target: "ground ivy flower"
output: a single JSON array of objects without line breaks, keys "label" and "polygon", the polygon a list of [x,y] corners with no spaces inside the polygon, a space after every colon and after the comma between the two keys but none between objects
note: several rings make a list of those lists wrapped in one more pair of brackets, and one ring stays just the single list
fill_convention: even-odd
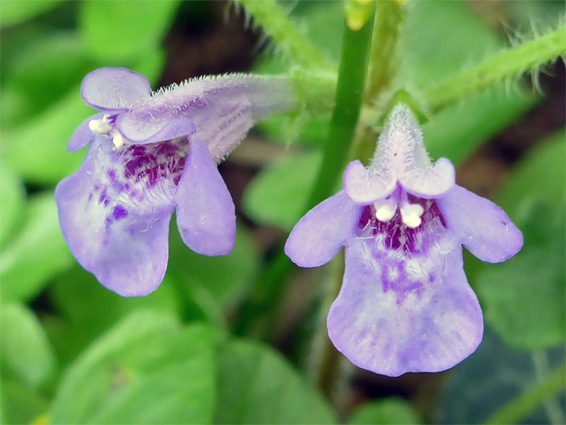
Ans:
[{"label": "ground ivy flower", "polygon": [[384,375],[397,376],[407,372],[438,372],[449,368],[462,361],[474,351],[482,339],[483,321],[479,303],[464,274],[461,244],[481,260],[489,262],[505,261],[519,251],[523,242],[522,235],[503,211],[493,203],[456,185],[453,165],[446,159],[440,159],[433,166],[424,148],[421,131],[411,111],[404,105],[397,105],[389,117],[370,166],[366,169],[358,160],[350,163],[344,175],[344,189],[308,212],[295,227],[286,243],[285,252],[298,266],[317,267],[329,261],[345,246],[345,270],[342,288],[330,310],[327,322],[330,339],[338,350],[359,367]]},{"label": "ground ivy flower", "polygon": [[192,80],[152,93],[148,79],[124,68],[103,68],[88,74],[82,82],[81,95],[86,103],[100,112],[82,123],[69,140],[68,150],[75,151],[92,143],[80,170],[59,183],[55,192],[62,231],[73,254],[84,268],[94,274],[103,285],[123,296],[145,295],[156,289],[163,279],[168,261],[168,235],[170,218],[175,209],[178,228],[185,244],[195,252],[210,256],[227,254],[232,250],[235,236],[235,208],[228,190],[217,169],[217,164],[235,147],[257,120],[270,113],[287,110],[295,106],[293,91],[286,79],[275,77],[255,77],[241,74]]}]

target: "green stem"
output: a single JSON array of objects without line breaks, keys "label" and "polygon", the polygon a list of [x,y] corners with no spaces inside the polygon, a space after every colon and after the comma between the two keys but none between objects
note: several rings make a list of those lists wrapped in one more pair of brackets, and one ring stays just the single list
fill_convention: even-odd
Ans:
[{"label": "green stem", "polygon": [[504,406],[487,420],[485,424],[512,424],[516,423],[522,418],[544,403],[549,398],[555,396],[566,388],[566,364],[562,366],[549,374],[545,380],[539,383]]},{"label": "green stem", "polygon": [[303,69],[292,71],[288,74],[293,83],[298,98],[300,102],[300,112],[305,112],[309,114],[328,113],[333,109],[336,89],[336,74],[331,72],[309,72]]},{"label": "green stem", "polygon": [[308,209],[328,197],[334,190],[340,174],[343,168],[354,137],[356,127],[363,102],[371,37],[373,28],[374,14],[372,13],[370,19],[366,25],[358,31],[353,31],[345,23],[336,93],[336,103],[332,116],[327,140],[323,148],[323,160],[308,203]]},{"label": "green stem", "polygon": [[566,27],[561,27],[535,39],[504,51],[487,59],[478,65],[423,90],[425,100],[433,111],[441,108],[458,100],[468,94],[488,87],[498,83],[508,78],[515,77],[539,67],[548,62],[566,54]]},{"label": "green stem", "polygon": [[[559,400],[553,397],[550,397],[543,402],[546,413],[551,425],[557,425],[564,424],[565,420]],[[532,356],[537,382],[542,382],[549,374],[548,354],[542,350],[540,350],[533,353]]]},{"label": "green stem", "polygon": [[253,18],[254,20],[261,28],[273,41],[276,46],[290,59],[291,63],[309,68],[328,69],[332,69],[333,66],[316,46],[299,29],[292,20],[289,19],[287,11],[275,0],[237,0]]},{"label": "green stem", "polygon": [[366,103],[375,101],[379,94],[390,85],[395,76],[398,66],[399,59],[397,49],[401,25],[403,21],[405,8],[398,1],[378,1],[376,5],[375,21],[370,54],[369,65],[370,69],[366,91]]}]

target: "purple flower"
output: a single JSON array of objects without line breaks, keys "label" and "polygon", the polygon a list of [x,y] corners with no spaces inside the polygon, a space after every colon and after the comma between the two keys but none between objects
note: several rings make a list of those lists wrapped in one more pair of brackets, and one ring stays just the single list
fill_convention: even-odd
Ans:
[{"label": "purple flower", "polygon": [[128,70],[120,68],[103,68],[88,74],[82,82],[81,94],[86,104],[101,111],[81,124],[71,138],[67,149],[75,151],[92,143],[80,170],[59,183],[55,193],[61,227],[71,251],[83,267],[94,274],[103,285],[123,296],[141,296],[154,291],[162,281],[167,267],[169,222],[175,209],[178,228],[185,244],[195,252],[211,256],[228,254],[233,249],[236,222],[234,204],[216,165],[235,147],[257,120],[270,113],[291,109],[295,104],[292,89],[284,78],[237,75],[198,79],[152,93],[147,78]]},{"label": "purple flower", "polygon": [[308,212],[295,227],[286,244],[286,254],[300,267],[317,267],[329,261],[345,246],[345,272],[342,287],[330,310],[327,323],[330,338],[337,349],[359,367],[384,375],[397,376],[407,372],[438,372],[452,367],[470,355],[482,341],[483,321],[479,303],[464,274],[461,244],[482,261],[501,263],[517,253],[523,245],[522,234],[499,207],[455,184],[454,168],[447,159],[440,159],[433,166],[424,148],[421,132],[414,116],[405,105],[397,105],[391,113],[371,164],[367,169],[357,160],[348,165],[344,178],[344,189]]}]

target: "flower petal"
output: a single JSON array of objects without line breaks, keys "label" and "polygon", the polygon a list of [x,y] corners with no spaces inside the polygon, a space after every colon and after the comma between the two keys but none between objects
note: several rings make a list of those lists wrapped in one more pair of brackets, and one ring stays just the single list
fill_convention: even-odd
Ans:
[{"label": "flower petal", "polygon": [[333,344],[353,363],[361,368],[389,376],[398,376],[407,372],[438,372],[452,367],[470,355],[481,342],[483,331],[482,313],[477,298],[469,286],[463,270],[462,253],[456,240],[450,240],[450,234],[445,234],[443,239],[423,257],[386,256],[372,239],[357,238],[350,240],[346,248],[346,265],[343,285],[339,295],[331,307],[328,318],[328,331]]},{"label": "flower petal", "polygon": [[225,255],[231,252],[234,244],[236,228],[235,207],[229,192],[206,146],[196,139],[191,139],[189,147],[189,154],[174,199],[177,210],[177,225],[182,238],[185,244],[194,251],[200,254],[212,256]]},{"label": "flower petal", "polygon": [[207,103],[207,107],[199,110],[194,110],[190,116],[197,126],[197,132],[194,136],[205,143],[213,160],[217,163],[224,159],[224,157],[232,151],[246,135],[254,123],[251,112],[251,106],[245,97],[236,101],[229,101],[222,103]]},{"label": "flower petal", "polygon": [[355,204],[343,190],[327,199],[309,211],[295,226],[288,239],[285,246],[285,253],[296,265],[303,267],[318,267],[328,262],[338,254],[347,239],[353,235],[354,230],[359,222],[363,207]]},{"label": "flower petal", "polygon": [[523,237],[521,232],[512,222],[505,212],[492,202],[473,193],[459,186],[455,186],[443,196],[436,201],[439,208],[449,229],[460,237],[462,243],[471,253],[482,261],[495,263],[505,261],[517,253],[523,245]]},{"label": "flower petal", "polygon": [[73,254],[83,267],[94,274],[103,286],[123,296],[139,296],[149,294],[159,286],[165,274],[168,257],[168,239],[169,223],[173,209],[170,203],[164,202],[152,205],[148,208],[140,208],[132,202],[124,192],[123,184],[116,178],[112,179],[108,167],[113,164],[109,161],[105,164],[104,158],[108,158],[95,142],[79,171],[58,184],[55,194],[61,227],[66,240]]},{"label": "flower petal", "polygon": [[412,172],[407,172],[401,175],[399,179],[401,184],[406,191],[416,196],[429,199],[434,198],[445,193],[455,185],[455,169],[451,162],[445,158],[440,158],[432,167],[416,169]]},{"label": "flower petal", "polygon": [[101,68],[90,73],[84,78],[81,87],[81,95],[86,104],[96,109],[103,111],[113,111],[129,109],[136,101],[150,97],[151,91],[151,87],[149,81],[144,76],[124,68]]},{"label": "flower petal", "polygon": [[140,145],[161,142],[181,137],[187,137],[195,133],[196,127],[192,121],[184,117],[175,118],[170,120],[164,120],[150,119],[138,121],[131,121],[132,113],[126,112],[118,115],[116,121],[116,127],[127,141],[131,143]]},{"label": "flower petal", "polygon": [[400,103],[393,110],[388,118],[386,125],[380,139],[370,168],[373,172],[386,173],[396,178],[407,191],[422,198],[433,198],[447,191],[454,185],[455,179],[454,167],[449,160],[442,158],[433,166],[423,144],[423,135],[416,118],[407,105]]},{"label": "flower petal", "polygon": [[82,149],[88,145],[94,140],[95,136],[90,129],[89,125],[90,121],[102,119],[105,114],[106,113],[102,112],[94,115],[88,118],[80,124],[71,137],[68,143],[67,147],[67,151],[71,152],[75,152]]},{"label": "flower petal", "polygon": [[362,205],[367,205],[372,203],[389,195],[394,190],[396,182],[395,179],[388,176],[386,177],[368,170],[358,159],[350,163],[347,168],[344,175],[344,189],[348,196],[355,202]]}]

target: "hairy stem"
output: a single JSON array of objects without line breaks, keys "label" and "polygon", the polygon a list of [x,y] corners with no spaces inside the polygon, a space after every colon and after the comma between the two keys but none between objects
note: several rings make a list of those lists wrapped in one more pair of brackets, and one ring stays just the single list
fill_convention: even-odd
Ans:
[{"label": "hairy stem", "polygon": [[287,57],[293,64],[300,65],[308,68],[329,69],[334,68],[323,54],[305,35],[288,16],[287,11],[275,0],[237,0],[253,18],[254,20],[268,36],[272,39],[274,43]]},{"label": "hairy stem", "polygon": [[518,397],[505,405],[485,422],[487,424],[512,424],[516,423],[522,418],[544,403],[549,398],[555,396],[565,389],[566,385],[566,365],[563,365],[552,372],[543,380],[527,391],[522,394]]},{"label": "hairy stem", "polygon": [[487,59],[481,63],[454,76],[446,79],[435,85],[423,89],[423,94],[426,102],[433,111],[437,110],[460,99],[470,93],[481,90],[498,83],[508,78],[515,77],[529,71],[534,70],[548,62],[566,54],[566,27],[562,27],[537,38],[501,52]]},{"label": "hairy stem", "polygon": [[374,28],[372,39],[372,45],[370,53],[369,64],[370,69],[366,91],[366,102],[375,100],[383,90],[389,86],[395,75],[398,65],[397,47],[398,43],[400,30],[404,17],[405,8],[398,2],[394,1],[376,2],[376,8]]},{"label": "hairy stem", "polygon": [[383,115],[384,111],[376,108],[387,106],[376,104],[383,92],[392,86],[399,63],[397,47],[401,28],[405,17],[405,10],[404,3],[393,1],[381,1],[376,3],[375,20],[369,59],[369,73],[364,101],[365,113],[361,119],[360,128],[354,141],[350,159],[360,159],[365,163],[373,154],[378,136],[376,129],[377,116]]}]

